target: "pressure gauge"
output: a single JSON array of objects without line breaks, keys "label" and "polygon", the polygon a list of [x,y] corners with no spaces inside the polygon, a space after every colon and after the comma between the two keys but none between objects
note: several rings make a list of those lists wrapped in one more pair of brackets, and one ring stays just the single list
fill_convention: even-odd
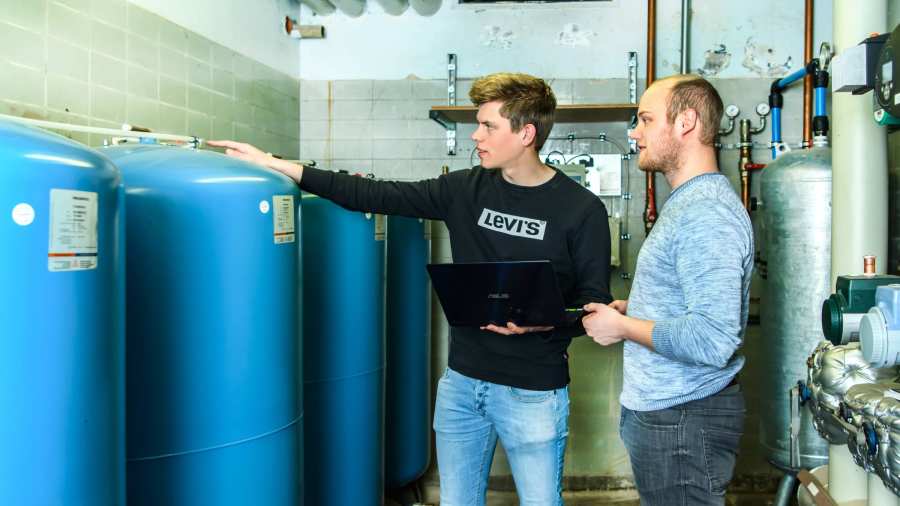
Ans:
[{"label": "pressure gauge", "polygon": [[757,104],[756,111],[759,116],[766,116],[770,113],[770,108],[768,104],[764,102]]},{"label": "pressure gauge", "polygon": [[726,116],[730,118],[734,118],[738,116],[740,114],[740,110],[739,107],[733,104],[731,104],[726,107],[725,112]]}]

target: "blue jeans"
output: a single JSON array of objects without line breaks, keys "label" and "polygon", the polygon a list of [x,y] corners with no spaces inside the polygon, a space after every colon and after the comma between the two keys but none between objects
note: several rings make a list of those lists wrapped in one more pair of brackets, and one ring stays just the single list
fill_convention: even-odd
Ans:
[{"label": "blue jeans", "polygon": [[565,447],[568,433],[567,424],[569,403],[567,387],[545,391],[526,390],[473,379],[448,368],[438,385],[434,422],[440,483],[440,506],[484,506],[490,469],[498,437],[506,452],[521,505],[562,505],[562,477]]},{"label": "blue jeans", "polygon": [[620,433],[630,456],[635,482],[639,492],[642,506],[685,506],[724,505],[725,491],[732,477],[744,424],[744,400],[740,385],[733,385],[712,396],[658,411],[631,411],[623,406],[620,424]]}]

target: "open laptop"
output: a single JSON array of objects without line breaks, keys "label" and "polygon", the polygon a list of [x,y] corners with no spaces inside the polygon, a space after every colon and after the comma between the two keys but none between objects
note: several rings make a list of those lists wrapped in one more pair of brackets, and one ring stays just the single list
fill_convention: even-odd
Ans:
[{"label": "open laptop", "polygon": [[429,264],[427,268],[436,292],[449,322],[452,326],[482,326],[492,323],[503,327],[509,321],[521,326],[557,326],[569,324],[582,316],[580,309],[567,310],[551,264],[548,260],[471,263]]}]

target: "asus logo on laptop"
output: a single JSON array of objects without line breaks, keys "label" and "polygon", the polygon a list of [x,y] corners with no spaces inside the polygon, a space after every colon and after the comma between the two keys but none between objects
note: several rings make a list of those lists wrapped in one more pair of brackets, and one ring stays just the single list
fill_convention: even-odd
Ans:
[{"label": "asus logo on laptop", "polygon": [[509,299],[511,294],[507,293],[489,293],[487,297],[489,298],[487,299]]}]

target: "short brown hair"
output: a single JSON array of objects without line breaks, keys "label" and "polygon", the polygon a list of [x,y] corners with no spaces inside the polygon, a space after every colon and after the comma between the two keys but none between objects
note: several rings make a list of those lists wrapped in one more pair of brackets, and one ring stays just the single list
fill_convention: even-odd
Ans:
[{"label": "short brown hair", "polygon": [[553,127],[556,104],[555,96],[549,85],[542,79],[524,73],[495,73],[477,79],[470,88],[469,96],[472,102],[478,106],[491,101],[499,101],[503,103],[499,113],[510,122],[512,132],[518,132],[527,124],[533,124],[536,130],[535,141],[536,152],[541,149]]},{"label": "short brown hair", "polygon": [[694,109],[697,113],[701,129],[700,141],[706,145],[714,145],[719,129],[724,107],[720,96],[713,86],[702,77],[692,74],[684,74],[665,78],[676,81],[671,86],[667,100],[667,119],[669,123],[673,124],[677,116],[686,110]]}]

